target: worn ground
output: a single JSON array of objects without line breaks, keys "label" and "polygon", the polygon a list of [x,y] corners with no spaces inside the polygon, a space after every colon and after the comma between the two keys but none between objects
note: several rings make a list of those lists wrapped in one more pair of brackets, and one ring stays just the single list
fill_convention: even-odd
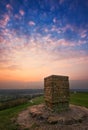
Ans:
[{"label": "worn ground", "polygon": [[26,110],[25,110],[20,113],[19,114],[16,122],[18,123],[20,127],[18,128],[21,130],[25,130],[23,129],[28,130],[88,130],[88,109],[84,107],[74,105],[70,105],[70,109],[67,111],[60,113],[54,113],[47,109],[46,108],[42,103],[41,105],[37,105],[30,107]]}]

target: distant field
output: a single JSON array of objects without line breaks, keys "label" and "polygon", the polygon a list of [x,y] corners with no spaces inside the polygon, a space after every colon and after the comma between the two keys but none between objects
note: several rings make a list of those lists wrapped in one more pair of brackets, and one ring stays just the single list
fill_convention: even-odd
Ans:
[{"label": "distant field", "polygon": [[[25,109],[29,106],[36,105],[41,103],[44,102],[43,96],[35,98],[30,102],[28,102],[24,104],[11,108],[4,110],[0,111],[0,130],[19,130],[19,126],[18,125],[13,123],[14,118],[16,117],[19,112]],[[71,93],[70,98],[71,96],[70,100],[70,103],[83,106],[88,107],[88,92],[78,92],[76,93]]]}]

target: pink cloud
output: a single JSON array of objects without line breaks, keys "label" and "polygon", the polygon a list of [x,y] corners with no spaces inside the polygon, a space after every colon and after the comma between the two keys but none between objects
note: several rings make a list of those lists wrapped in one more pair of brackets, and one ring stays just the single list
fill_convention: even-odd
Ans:
[{"label": "pink cloud", "polygon": [[[53,32],[54,31],[58,33],[63,33],[67,31],[69,29],[72,31],[76,31],[76,28],[73,26],[69,24],[67,24],[63,27],[60,27],[56,28],[56,26],[52,26],[51,31]],[[57,21],[54,17],[53,22],[58,22],[59,23],[61,21]]]},{"label": "pink cloud", "polygon": [[81,38],[85,38],[87,36],[86,32],[87,34],[87,30],[82,30],[80,36],[81,34]]},{"label": "pink cloud", "polygon": [[[67,31],[68,29],[77,33],[79,33],[82,31],[79,32],[79,30],[80,29],[76,28],[77,27],[70,24],[66,24],[66,25],[62,27],[58,27],[58,29],[54,24],[51,28],[52,33],[54,31],[56,31],[58,33],[63,33]],[[59,23],[57,24],[62,25],[61,20],[55,19],[57,18],[53,18],[53,22],[55,23]]]},{"label": "pink cloud", "polygon": [[11,5],[9,4],[7,4],[6,7],[7,9],[12,10],[13,9]]},{"label": "pink cloud", "polygon": [[65,41],[64,39],[60,39],[59,41],[58,39],[58,44],[64,46],[69,46],[69,42]]},{"label": "pink cloud", "polygon": [[30,21],[27,23],[31,26],[35,26],[36,25],[34,21]]},{"label": "pink cloud", "polygon": [[20,15],[23,16],[25,13],[23,10],[19,10]]},{"label": "pink cloud", "polygon": [[[51,52],[54,52],[54,50],[57,57],[57,53],[63,56],[63,58],[67,58],[69,53],[73,56],[72,57],[76,56],[72,54],[74,53],[71,53],[70,50],[75,46],[80,44],[84,44],[80,42],[82,41],[80,41],[76,44],[75,42],[71,42],[64,39],[59,39],[59,40],[51,38],[49,34],[47,36],[43,36],[38,34],[36,34],[36,42],[33,36],[30,40],[29,38],[26,45],[26,37],[15,37],[15,32],[10,33],[8,30],[4,30],[3,33],[4,35],[8,37],[9,40],[7,42],[7,39],[5,43],[5,40],[3,43],[6,47],[11,48],[13,49],[11,50],[15,52],[17,50],[21,49],[21,50],[25,48],[25,50],[28,49],[28,52],[30,48],[30,52],[34,53],[32,54],[41,53],[41,55],[43,51],[45,55],[46,53],[48,56],[48,53],[51,54],[49,53],[54,54]],[[62,50],[58,50],[59,47],[63,49]],[[67,54],[64,55],[63,51],[67,53]],[[1,41],[3,41],[2,37],[1,36]],[[30,43],[32,44],[29,44]]]},{"label": "pink cloud", "polygon": [[81,38],[85,38],[87,35],[88,34],[83,34],[82,33]]},{"label": "pink cloud", "polygon": [[64,33],[67,29],[71,29],[69,30],[73,31],[76,29],[74,27],[69,24],[66,25],[66,26],[62,28],[62,29]]},{"label": "pink cloud", "polygon": [[79,40],[78,43],[79,46],[85,44],[86,44],[86,40]]},{"label": "pink cloud", "polygon": [[4,69],[2,70],[9,70],[13,71],[17,70],[21,70],[20,66],[18,65],[13,65],[15,64],[11,65],[12,64],[11,61],[7,60],[1,60],[0,63],[6,63],[6,65],[1,64],[0,69],[0,70]]},{"label": "pink cloud", "polygon": [[4,15],[2,20],[0,20],[0,26],[4,28],[7,24],[10,19],[9,15],[6,14]]},{"label": "pink cloud", "polygon": [[8,15],[5,15],[4,17],[4,21],[7,23],[9,20],[10,19]]},{"label": "pink cloud", "polygon": [[44,30],[45,32],[49,32],[49,31],[46,27]]},{"label": "pink cloud", "polygon": [[[2,38],[1,39],[2,39],[2,43],[3,43],[3,45],[5,45],[7,47],[8,45],[12,45],[12,43],[11,42],[13,41],[16,35],[16,31],[15,30],[10,31],[9,29],[6,28],[2,29],[2,35],[1,36]],[[8,46],[11,47],[11,46]],[[3,36],[3,37],[2,36]]]},{"label": "pink cloud", "polygon": [[54,31],[58,31],[58,29],[54,26],[52,26],[51,31],[53,32]]},{"label": "pink cloud", "polygon": [[[1,35],[0,36],[0,44],[3,44],[5,41],[4,37]],[[1,50],[0,49],[0,51],[1,51]]]},{"label": "pink cloud", "polygon": [[15,16],[15,19],[21,20],[21,16],[17,14],[15,14],[14,18]]},{"label": "pink cloud", "polygon": [[57,28],[54,26],[53,25],[50,31],[53,32],[57,32],[59,34],[63,32],[62,28],[58,27],[60,28]]},{"label": "pink cloud", "polygon": [[14,70],[20,70],[20,69],[19,65],[11,65],[9,66],[5,69]]}]

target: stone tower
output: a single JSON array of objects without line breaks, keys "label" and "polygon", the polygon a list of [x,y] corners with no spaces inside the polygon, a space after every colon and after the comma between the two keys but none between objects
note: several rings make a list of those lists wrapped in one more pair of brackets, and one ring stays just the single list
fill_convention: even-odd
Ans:
[{"label": "stone tower", "polygon": [[45,78],[44,79],[44,93],[45,103],[48,108],[57,112],[67,110],[69,109],[69,78],[68,76],[50,75],[52,76],[49,76]]}]

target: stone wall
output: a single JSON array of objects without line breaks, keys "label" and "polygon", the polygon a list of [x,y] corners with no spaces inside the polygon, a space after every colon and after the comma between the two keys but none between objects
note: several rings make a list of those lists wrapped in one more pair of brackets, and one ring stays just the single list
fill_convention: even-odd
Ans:
[{"label": "stone wall", "polygon": [[45,103],[48,108],[58,112],[59,111],[67,110],[69,107],[69,80],[68,76],[50,75],[52,76],[49,76],[45,78],[44,79],[44,93]]}]

